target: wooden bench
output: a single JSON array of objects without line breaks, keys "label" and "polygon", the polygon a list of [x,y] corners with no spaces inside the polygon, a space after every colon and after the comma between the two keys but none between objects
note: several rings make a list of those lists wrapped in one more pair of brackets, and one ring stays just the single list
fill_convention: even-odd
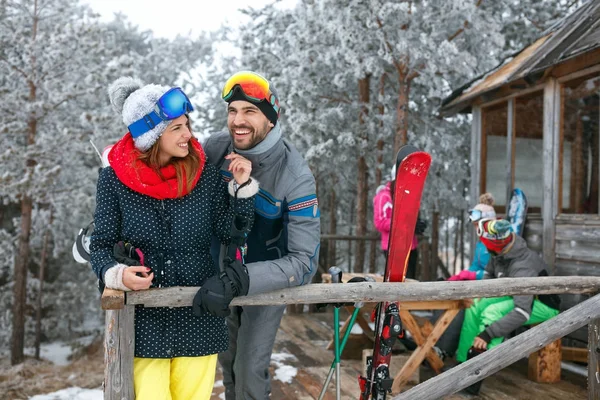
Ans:
[{"label": "wooden bench", "polygon": [[[444,364],[433,348],[446,329],[462,308],[466,308],[465,300],[442,300],[440,301],[404,301],[399,303],[399,313],[403,324],[403,328],[411,333],[417,347],[395,376],[392,388],[393,393],[399,393],[404,386],[409,382],[425,358],[431,367],[437,374],[441,373]],[[411,312],[418,310],[446,310],[431,329],[431,324],[418,324]],[[370,340],[374,340],[374,332],[360,313],[356,320],[363,332]],[[381,276],[370,274],[349,274],[342,275],[342,282],[346,282],[353,277],[370,275],[377,281],[384,280]],[[322,273],[322,283],[331,283],[331,275]],[[348,329],[349,317],[344,323],[340,336]],[[372,309],[376,303],[367,303],[362,307]],[[328,349],[333,349],[333,341],[329,341]],[[347,307],[348,311],[352,313],[353,307]]]}]

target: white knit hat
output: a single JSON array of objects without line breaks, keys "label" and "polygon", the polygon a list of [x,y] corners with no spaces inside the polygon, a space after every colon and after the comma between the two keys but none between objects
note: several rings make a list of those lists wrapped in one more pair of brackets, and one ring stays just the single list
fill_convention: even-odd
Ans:
[{"label": "white knit hat", "polygon": [[478,210],[482,212],[481,219],[495,219],[496,215],[494,207],[493,208],[494,203],[494,199],[491,193],[485,193],[479,196],[479,203],[474,208],[474,210]]},{"label": "white knit hat", "polygon": [[[111,104],[116,112],[122,114],[122,120],[127,127],[151,112],[161,96],[171,89],[171,87],[153,84],[144,85],[141,80],[130,77],[120,77],[108,87],[108,92]],[[136,146],[140,151],[147,151],[156,142],[168,125],[170,121],[164,121],[159,123],[152,129],[133,139]]]}]

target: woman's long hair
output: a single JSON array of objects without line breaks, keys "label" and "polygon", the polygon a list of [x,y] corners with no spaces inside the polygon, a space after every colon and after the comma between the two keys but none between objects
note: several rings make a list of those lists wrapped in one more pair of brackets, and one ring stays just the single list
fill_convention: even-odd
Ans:
[{"label": "woman's long hair", "polygon": [[[192,190],[192,186],[200,164],[200,157],[196,150],[194,145],[190,142],[188,155],[182,158],[176,157],[172,157],[168,164],[162,167],[170,165],[174,165],[177,179],[178,197],[182,197],[184,185],[188,194]],[[160,142],[158,139],[147,152],[140,153],[138,159],[144,162],[151,168],[163,179],[164,179],[160,170],[159,156],[160,150]],[[186,125],[192,134],[189,116],[187,116],[187,121]],[[189,142],[197,141],[193,134]]]}]

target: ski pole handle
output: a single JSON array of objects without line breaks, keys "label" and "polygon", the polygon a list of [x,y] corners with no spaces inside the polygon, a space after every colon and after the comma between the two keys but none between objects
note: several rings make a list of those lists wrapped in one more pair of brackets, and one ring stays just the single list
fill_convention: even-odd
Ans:
[{"label": "ski pole handle", "polygon": [[331,276],[331,282],[334,283],[341,283],[342,277],[342,271],[340,268],[336,266],[331,266],[328,271]]}]

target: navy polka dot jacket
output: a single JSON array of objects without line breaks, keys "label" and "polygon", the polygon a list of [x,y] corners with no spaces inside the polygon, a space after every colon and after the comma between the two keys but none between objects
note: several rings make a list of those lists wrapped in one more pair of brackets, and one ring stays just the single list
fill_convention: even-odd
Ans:
[{"label": "navy polka dot jacket", "polygon": [[[210,254],[211,238],[213,234],[224,243],[228,242],[234,213],[253,219],[254,196],[236,201],[234,207],[229,207],[234,200],[228,193],[226,184],[219,175],[215,167],[207,163],[195,188],[186,196],[175,199],[159,200],[132,190],[121,183],[111,167],[103,168],[99,176],[95,217],[95,229],[91,239],[91,261],[94,272],[102,280],[107,269],[117,265],[112,254],[114,244],[120,241],[129,242],[144,253],[146,265],[152,268],[155,276],[152,287],[201,286],[206,279],[220,271]],[[135,307],[135,357],[170,358],[182,356],[202,356],[226,351],[228,343],[227,330],[224,319],[208,315],[197,317],[193,315],[191,307],[167,308],[151,308]]]}]

